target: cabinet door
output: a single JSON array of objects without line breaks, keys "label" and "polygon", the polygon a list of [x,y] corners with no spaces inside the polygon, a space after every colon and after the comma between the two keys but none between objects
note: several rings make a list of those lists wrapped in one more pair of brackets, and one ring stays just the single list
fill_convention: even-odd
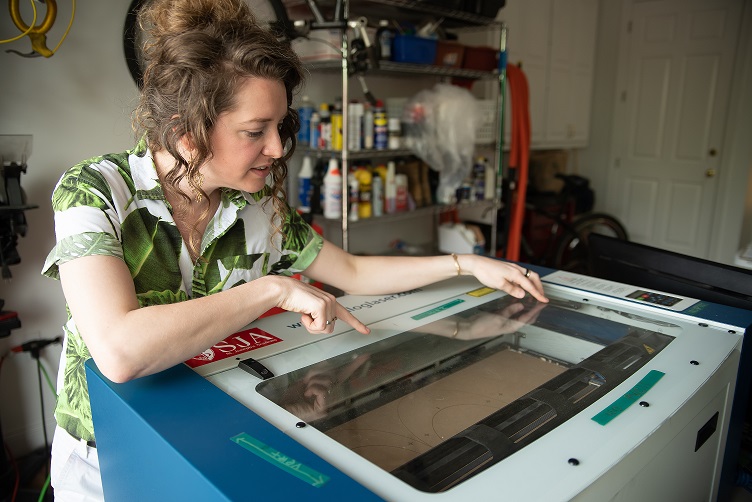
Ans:
[{"label": "cabinet door", "polygon": [[550,40],[550,56],[546,102],[545,135],[541,142],[554,146],[586,146],[589,134],[590,109],[598,0],[553,0],[552,5]]},{"label": "cabinet door", "polygon": [[[539,148],[579,147],[587,144],[589,136],[590,109],[597,22],[598,0],[508,0],[498,17],[508,25],[508,64],[520,65],[527,78],[529,87],[529,109],[531,125],[531,147]],[[511,106],[507,105],[505,112],[505,123],[508,134],[511,122]],[[507,104],[511,103],[507,92]],[[508,146],[508,135],[504,142]]]},{"label": "cabinet door", "polygon": [[[531,144],[543,142],[546,138],[546,110],[548,71],[550,55],[549,34],[551,30],[551,0],[509,0],[498,16],[508,25],[508,39],[507,44],[508,64],[520,65],[528,81],[529,91],[529,108],[531,127]],[[505,117],[505,145],[509,144],[509,132],[511,128],[511,102],[507,85]]]}]

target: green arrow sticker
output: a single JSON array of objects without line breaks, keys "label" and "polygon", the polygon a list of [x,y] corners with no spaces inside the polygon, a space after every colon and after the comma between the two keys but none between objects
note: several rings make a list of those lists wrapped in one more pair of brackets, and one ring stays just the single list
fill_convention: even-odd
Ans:
[{"label": "green arrow sticker", "polygon": [[241,433],[229,439],[232,441],[263,459],[309,484],[315,487],[320,487],[330,480],[329,476],[322,474],[245,433]]},{"label": "green arrow sticker", "polygon": [[652,370],[626,393],[620,397],[609,406],[591,418],[597,423],[604,426],[623,412],[630,406],[643,396],[665,375],[662,371]]},{"label": "green arrow sticker", "polygon": [[420,320],[443,311],[459,304],[464,303],[464,300],[456,299],[443,305],[434,308],[411,317],[412,319],[416,320]]}]

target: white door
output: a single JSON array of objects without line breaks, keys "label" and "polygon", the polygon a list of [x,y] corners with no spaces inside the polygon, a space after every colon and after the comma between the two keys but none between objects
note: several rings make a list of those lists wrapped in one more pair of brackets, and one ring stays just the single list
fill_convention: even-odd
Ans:
[{"label": "white door", "polygon": [[713,208],[717,187],[733,62],[739,27],[743,0],[635,0],[627,4],[627,19],[623,36],[614,127],[614,156],[609,175],[607,210],[615,214],[627,227],[631,240],[664,249],[699,257],[707,257]]}]

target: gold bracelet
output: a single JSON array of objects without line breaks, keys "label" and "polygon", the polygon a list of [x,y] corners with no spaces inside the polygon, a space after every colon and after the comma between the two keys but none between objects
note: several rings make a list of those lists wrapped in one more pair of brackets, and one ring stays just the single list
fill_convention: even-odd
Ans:
[{"label": "gold bracelet", "polygon": [[452,258],[453,257],[457,272],[457,274],[455,275],[460,276],[461,274],[461,268],[459,263],[457,254],[455,253],[451,253]]}]

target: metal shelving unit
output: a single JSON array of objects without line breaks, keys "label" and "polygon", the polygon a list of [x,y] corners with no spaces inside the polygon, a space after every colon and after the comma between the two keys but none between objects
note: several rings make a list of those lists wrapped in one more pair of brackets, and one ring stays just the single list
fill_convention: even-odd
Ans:
[{"label": "metal shelving unit", "polygon": [[[372,150],[350,151],[346,148],[348,141],[347,119],[343,121],[343,151],[302,149],[304,153],[320,157],[337,156],[341,161],[343,203],[341,221],[316,217],[317,221],[326,228],[333,228],[333,225],[341,226],[343,250],[349,251],[350,224],[358,227],[394,222],[434,214],[436,223],[441,212],[459,208],[485,207],[496,212],[501,207],[500,194],[500,184],[503,117],[503,90],[504,72],[495,71],[482,71],[440,66],[381,61],[378,68],[368,70],[368,74],[395,77],[413,77],[417,75],[429,77],[465,78],[475,80],[494,79],[500,82],[500,91],[497,96],[497,127],[494,166],[498,166],[494,199],[450,205],[436,205],[402,213],[350,221],[347,197],[348,189],[347,177],[351,161],[356,160],[414,157],[414,153],[408,149],[394,150]],[[346,18],[351,9],[359,16],[408,20],[416,16],[423,18],[427,15],[444,18],[441,25],[454,28],[483,26],[498,24],[494,19],[438,6],[431,2],[408,0],[343,0]],[[341,90],[343,107],[342,115],[348,117],[350,71],[348,58],[306,63],[306,67],[311,71],[324,72],[341,72],[342,78]],[[493,218],[490,248],[493,253],[496,248],[496,218]],[[304,5],[306,0],[283,0],[288,11],[298,5]],[[345,55],[349,54],[347,33],[343,29],[341,53]],[[506,28],[502,25],[499,49],[504,52],[506,43]],[[322,13],[333,6],[333,2],[319,2]]]}]

